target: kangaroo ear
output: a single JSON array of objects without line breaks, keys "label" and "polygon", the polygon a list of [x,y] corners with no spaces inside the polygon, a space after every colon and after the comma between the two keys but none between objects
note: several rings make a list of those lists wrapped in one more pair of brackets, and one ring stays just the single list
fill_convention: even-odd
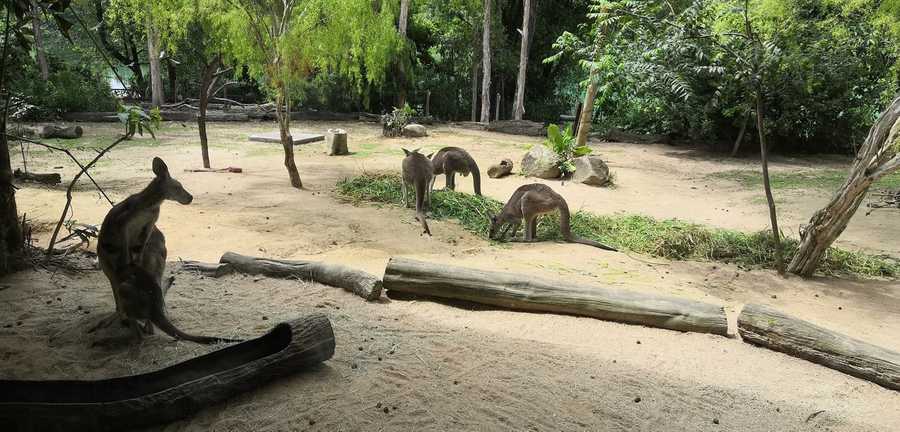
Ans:
[{"label": "kangaroo ear", "polygon": [[402,149],[407,157],[408,156],[413,152],[411,152],[408,150],[404,148],[402,148]]},{"label": "kangaroo ear", "polygon": [[169,177],[169,171],[167,166],[163,160],[158,157],[153,158],[152,168],[154,173],[157,177]]},{"label": "kangaroo ear", "polygon": [[430,153],[426,156],[426,158],[431,159],[434,154],[434,152]]}]

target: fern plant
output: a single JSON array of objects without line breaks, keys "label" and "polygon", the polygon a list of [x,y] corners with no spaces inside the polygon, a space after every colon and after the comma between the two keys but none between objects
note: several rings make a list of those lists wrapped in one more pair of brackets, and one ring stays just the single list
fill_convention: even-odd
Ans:
[{"label": "fern plant", "polygon": [[546,145],[558,156],[559,164],[558,166],[565,177],[575,172],[574,159],[591,153],[591,148],[585,145],[577,146],[576,139],[573,134],[571,124],[562,132],[557,124],[548,125]]},{"label": "fern plant", "polygon": [[140,106],[128,105],[119,105],[117,117],[124,126],[126,139],[129,139],[136,134],[142,135],[145,130],[155,139],[154,129],[158,129],[162,120],[159,108],[155,107],[148,112],[144,111]]}]

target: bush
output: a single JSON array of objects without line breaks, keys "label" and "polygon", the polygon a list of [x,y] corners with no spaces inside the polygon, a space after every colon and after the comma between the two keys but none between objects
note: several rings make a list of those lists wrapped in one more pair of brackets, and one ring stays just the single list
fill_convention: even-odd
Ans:
[{"label": "bush", "polygon": [[568,126],[564,132],[560,132],[559,126],[555,124],[550,124],[547,130],[548,137],[545,142],[546,146],[556,153],[559,159],[559,168],[565,177],[575,172],[574,158],[591,154],[591,149],[585,145],[577,146],[576,139],[573,135],[571,125]]},{"label": "bush", "polygon": [[389,137],[393,137],[400,136],[404,127],[411,122],[412,117],[416,115],[416,111],[406,104],[401,108],[394,108],[392,113],[382,115],[383,135]]},{"label": "bush", "polygon": [[51,118],[67,112],[88,111],[115,111],[117,106],[117,100],[113,95],[106,78],[100,74],[67,70],[62,70],[52,73],[49,80],[43,81],[32,69],[16,86],[18,95],[16,99],[21,103],[13,114],[14,118],[21,120],[41,120]]}]

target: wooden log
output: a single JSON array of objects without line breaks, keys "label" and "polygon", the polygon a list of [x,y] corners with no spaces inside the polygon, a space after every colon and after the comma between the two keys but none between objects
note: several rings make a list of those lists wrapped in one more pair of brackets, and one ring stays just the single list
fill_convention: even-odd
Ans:
[{"label": "wooden log", "polygon": [[14,172],[14,178],[23,181],[34,182],[51,185],[61,184],[61,175],[58,173],[49,173],[45,174],[37,173],[24,172],[20,169],[16,169]]},{"label": "wooden log", "polygon": [[174,421],[273,380],[308,368],[331,358],[335,348],[334,332],[328,318],[321,314],[314,314],[303,318],[280,324],[264,336],[234,345],[150,373],[95,381],[58,380],[50,381],[0,381],[0,431],[112,431],[131,430]]},{"label": "wooden log", "polygon": [[513,164],[512,160],[508,159],[503,159],[500,163],[490,166],[487,171],[490,178],[501,178],[511,174],[513,168]]},{"label": "wooden log", "polygon": [[376,123],[380,123],[382,119],[382,116],[378,114],[374,114],[370,113],[360,112],[358,118],[359,121],[371,122]]},{"label": "wooden log", "polygon": [[61,116],[65,121],[88,122],[118,122],[119,120],[116,112],[71,112],[67,113],[63,113]]},{"label": "wooden log", "polygon": [[742,338],[749,343],[781,352],[819,364],[880,385],[893,390],[900,390],[900,353],[867,343],[790,316],[769,307],[755,304],[747,304],[738,318],[738,331]]},{"label": "wooden log", "polygon": [[342,288],[370,301],[379,299],[382,289],[382,281],[377,277],[366,272],[354,269],[341,265],[311,261],[289,260],[278,260],[246,256],[231,252],[227,252],[221,257],[220,262],[230,264],[240,273],[278,278],[297,278]]},{"label": "wooden log", "polygon": [[331,148],[330,156],[349,155],[347,131],[341,129],[329,129],[330,150]]},{"label": "wooden log", "polygon": [[558,280],[554,281],[519,274],[471,269],[394,257],[388,262],[384,278],[384,286],[387,290],[421,295],[463,300],[519,310],[549,312],[593,317],[605,320],[676,330],[726,335],[728,329],[724,307],[672,297],[619,290],[608,289]]},{"label": "wooden log", "polygon": [[536,122],[525,120],[503,120],[491,122],[486,125],[486,130],[496,132],[518,135],[545,137],[546,135],[546,128],[543,123]]},{"label": "wooden log", "polygon": [[235,269],[230,264],[222,263],[207,263],[196,261],[188,261],[181,261],[181,270],[198,273],[205,276],[216,278],[233,273]]},{"label": "wooden log", "polygon": [[250,120],[249,114],[243,113],[234,113],[216,112],[207,113],[206,118],[207,122],[245,122]]},{"label": "wooden log", "polygon": [[661,144],[671,144],[672,140],[668,135],[662,134],[642,134],[627,132],[617,128],[613,128],[599,136],[603,139],[610,142],[616,142],[642,144],[652,144],[656,143]]}]

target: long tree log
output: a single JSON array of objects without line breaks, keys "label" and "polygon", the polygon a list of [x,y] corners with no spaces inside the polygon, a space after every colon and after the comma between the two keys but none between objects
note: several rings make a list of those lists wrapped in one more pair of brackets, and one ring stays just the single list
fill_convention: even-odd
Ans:
[{"label": "long tree log", "polygon": [[369,301],[379,299],[382,289],[382,281],[375,276],[366,272],[341,265],[312,261],[286,260],[278,260],[246,256],[231,252],[226,252],[220,259],[221,263],[230,264],[237,272],[255,275],[262,275],[275,278],[297,278],[320,283],[345,289]]},{"label": "long tree log", "polygon": [[58,173],[49,173],[45,174],[25,172],[17,168],[14,172],[14,178],[22,181],[26,181],[52,185],[61,184],[61,175]]},{"label": "long tree log", "polygon": [[95,381],[0,381],[0,431],[113,431],[130,430],[174,421],[272,380],[288,375],[330,359],[335,351],[334,333],[328,318],[321,314],[314,314],[303,318],[280,324],[264,336],[238,344],[149,373]]},{"label": "long tree log", "polygon": [[893,390],[900,390],[900,353],[876,346],[829,330],[787,315],[768,307],[754,304],[750,304],[745,306],[738,318],[738,329],[741,336],[747,342],[804,359],[880,385]]},{"label": "long tree log", "polygon": [[36,136],[42,138],[78,139],[83,135],[83,129],[79,126],[45,125],[38,125],[36,126],[22,126],[14,128],[13,134],[18,134],[26,136]]},{"label": "long tree log", "polygon": [[547,280],[527,275],[481,270],[430,263],[395,257],[390,259],[385,270],[384,286],[387,290],[421,295],[463,300],[519,310],[548,312],[587,316],[606,320],[675,330],[726,335],[728,326],[723,307],[710,304],[671,297],[620,290],[615,290],[568,282]]}]

